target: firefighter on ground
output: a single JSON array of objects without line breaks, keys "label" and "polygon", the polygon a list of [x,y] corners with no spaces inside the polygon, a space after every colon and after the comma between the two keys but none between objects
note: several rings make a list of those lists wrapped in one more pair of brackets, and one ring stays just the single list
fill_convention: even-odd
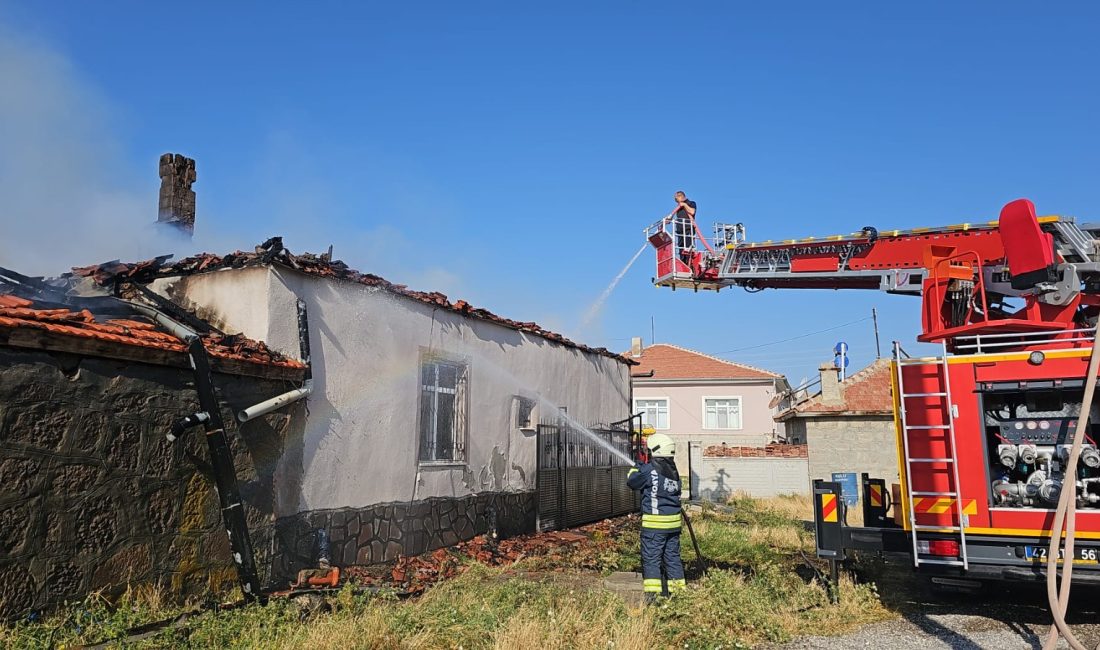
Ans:
[{"label": "firefighter on ground", "polygon": [[649,462],[636,464],[628,473],[627,483],[630,488],[641,492],[641,556],[644,591],[649,602],[659,595],[667,595],[669,591],[684,589],[686,585],[683,566],[680,555],[681,511],[681,487],[679,473],[673,459],[675,443],[668,435],[657,433],[646,438],[650,456]]}]

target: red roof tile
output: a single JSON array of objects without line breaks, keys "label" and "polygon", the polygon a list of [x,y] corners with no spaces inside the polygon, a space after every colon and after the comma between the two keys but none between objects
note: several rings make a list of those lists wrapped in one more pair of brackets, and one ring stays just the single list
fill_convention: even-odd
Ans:
[{"label": "red roof tile", "polygon": [[0,307],[9,308],[29,307],[32,303],[30,300],[11,295],[4,294],[0,296]]},{"label": "red roof tile", "polygon": [[132,264],[121,263],[117,261],[73,269],[73,275],[93,278],[98,284],[106,286],[122,280],[146,283],[158,277],[172,277],[229,268],[278,264],[315,276],[359,283],[461,314],[467,317],[491,322],[512,329],[538,336],[565,346],[612,358],[630,365],[635,363],[632,359],[601,347],[595,348],[572,341],[560,334],[547,330],[532,322],[518,321],[501,317],[486,309],[475,307],[462,299],[452,303],[443,293],[414,291],[403,285],[392,283],[376,275],[355,271],[339,260],[329,260],[326,256],[307,253],[296,255],[283,247],[281,238],[275,237],[257,247],[254,253],[238,251],[222,256],[206,253],[183,259],[171,265],[165,265],[166,257]]},{"label": "red roof tile", "polygon": [[634,375],[644,375],[653,370],[653,380],[670,379],[777,379],[782,375],[758,368],[725,360],[670,344],[660,343],[644,348],[640,357],[631,357],[640,365],[632,371]]},{"label": "red roof tile", "polygon": [[702,455],[707,458],[721,457],[742,458],[808,458],[808,452],[807,445],[770,444],[764,447],[732,446],[722,444],[705,447]]},{"label": "red roof tile", "polygon": [[826,404],[821,401],[820,395],[796,405],[793,410],[797,413],[825,414],[832,413],[860,413],[893,414],[893,404],[891,382],[891,367],[889,359],[879,359],[860,371],[848,377],[840,384],[843,401],[841,404]]},{"label": "red roof tile", "polygon": [[[125,345],[157,349],[182,353],[187,351],[185,343],[174,335],[157,329],[153,323],[130,319],[115,319],[99,322],[89,310],[74,312],[67,309],[35,309],[33,301],[3,293],[0,297],[0,328],[43,330],[63,335],[105,341]],[[269,349],[264,343],[237,336],[204,335],[202,340],[208,352],[214,357],[289,368],[301,368],[305,365]]]}]

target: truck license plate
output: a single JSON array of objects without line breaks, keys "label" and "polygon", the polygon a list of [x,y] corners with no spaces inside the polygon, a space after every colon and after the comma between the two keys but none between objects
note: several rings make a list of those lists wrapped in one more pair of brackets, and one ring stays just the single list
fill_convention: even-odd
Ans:
[{"label": "truck license plate", "polygon": [[[1097,564],[1100,559],[1100,550],[1094,548],[1075,546],[1074,551],[1074,564]],[[1044,545],[1042,546],[1033,546],[1029,545],[1024,547],[1026,558],[1035,562],[1043,562],[1047,561],[1048,553],[1048,547]],[[1064,562],[1064,549],[1060,548],[1058,562]]]}]

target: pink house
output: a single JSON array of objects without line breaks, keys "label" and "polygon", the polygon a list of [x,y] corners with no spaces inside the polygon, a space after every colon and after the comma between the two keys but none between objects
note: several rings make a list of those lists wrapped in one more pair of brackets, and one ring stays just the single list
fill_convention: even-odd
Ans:
[{"label": "pink house", "polygon": [[762,447],[777,438],[777,428],[770,403],[777,393],[788,389],[787,381],[782,375],[762,369],[721,359],[663,342],[642,349],[640,339],[635,339],[630,355],[639,365],[632,369],[633,399],[634,413],[642,413],[644,422],[658,431],[670,435],[677,443],[677,465],[683,474],[687,472],[687,441],[700,441],[705,446],[722,444],[739,446]]}]

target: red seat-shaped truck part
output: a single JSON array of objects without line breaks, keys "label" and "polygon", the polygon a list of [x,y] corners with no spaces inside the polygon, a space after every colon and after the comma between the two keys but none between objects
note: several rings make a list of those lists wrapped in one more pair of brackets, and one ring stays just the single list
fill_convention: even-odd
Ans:
[{"label": "red seat-shaped truck part", "polygon": [[1011,277],[1012,288],[1022,290],[1032,288],[1042,282],[1052,282],[1058,279],[1052,234],[1043,232],[1036,215],[1034,204],[1029,199],[1018,199],[1005,205],[1000,212],[999,228]]}]

